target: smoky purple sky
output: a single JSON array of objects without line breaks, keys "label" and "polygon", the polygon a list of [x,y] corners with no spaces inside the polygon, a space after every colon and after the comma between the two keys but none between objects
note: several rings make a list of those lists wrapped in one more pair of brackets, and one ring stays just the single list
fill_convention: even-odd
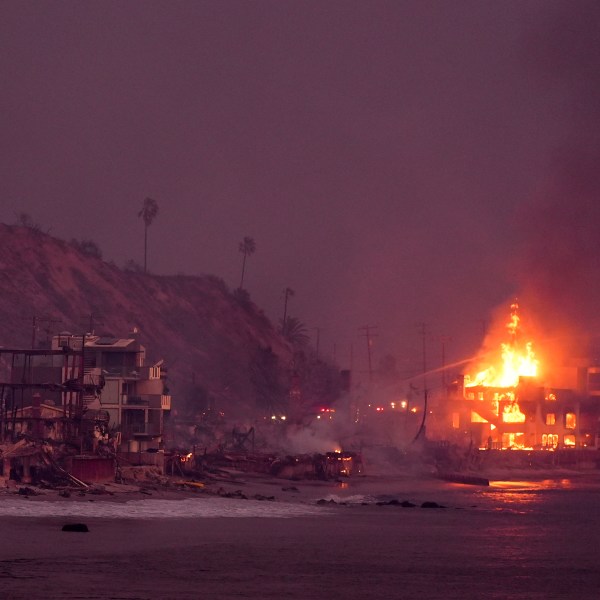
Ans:
[{"label": "smoky purple sky", "polygon": [[143,263],[143,225],[137,214],[145,197],[156,198],[161,212],[149,230],[149,268],[157,274],[216,274],[233,287],[239,286],[241,259],[237,246],[245,235],[254,237],[258,251],[248,259],[245,285],[254,301],[276,322],[283,314],[283,288],[295,290],[288,312],[320,332],[320,351],[348,366],[351,344],[357,364],[366,360],[366,345],[357,328],[366,325],[378,326],[373,348],[375,364],[387,351],[395,355],[402,370],[421,365],[419,323],[427,322],[430,363],[439,362],[439,335],[448,335],[447,360],[458,360],[479,348],[483,321],[520,290],[512,268],[524,235],[518,224],[553,172],[553,157],[574,124],[565,106],[571,101],[569,85],[556,85],[549,73],[564,55],[550,52],[566,13],[583,16],[591,3],[550,0],[267,1],[149,2],[2,2],[0,25],[1,112],[0,220],[11,224],[22,210],[58,237],[96,240],[107,258],[122,266],[129,258]]}]

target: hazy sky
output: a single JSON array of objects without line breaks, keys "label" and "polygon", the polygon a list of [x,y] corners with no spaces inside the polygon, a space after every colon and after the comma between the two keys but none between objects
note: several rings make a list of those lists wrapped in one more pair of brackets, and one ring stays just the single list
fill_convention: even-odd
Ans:
[{"label": "hazy sky", "polygon": [[552,174],[554,155],[572,126],[569,85],[557,85],[551,68],[563,58],[563,49],[552,55],[554,39],[562,39],[565,11],[580,17],[574,26],[585,26],[590,3],[547,0],[239,1],[2,2],[0,23],[1,123],[0,220],[10,223],[24,210],[58,237],[94,239],[108,258],[120,265],[130,258],[143,263],[143,225],[137,214],[146,195],[159,201],[160,214],[149,230],[149,267],[158,274],[217,274],[232,287],[239,285],[241,259],[237,245],[246,234],[256,239],[257,253],[248,259],[245,283],[253,299],[275,321],[283,314],[282,290],[287,286],[295,290],[288,312],[320,331],[321,352],[332,355],[333,344],[344,367],[353,343],[356,364],[365,360],[365,343],[357,328],[377,324],[373,361],[392,351],[402,366],[421,362],[418,323],[427,322],[430,362],[439,361],[439,334],[453,337],[446,347],[448,361],[478,349],[483,320],[520,290],[512,269],[524,235],[519,223]]}]

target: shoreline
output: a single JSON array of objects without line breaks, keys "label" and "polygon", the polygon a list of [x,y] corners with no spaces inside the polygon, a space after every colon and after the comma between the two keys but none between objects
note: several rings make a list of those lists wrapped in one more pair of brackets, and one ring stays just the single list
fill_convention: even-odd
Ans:
[{"label": "shoreline", "polygon": [[[216,498],[299,504],[314,503],[321,499],[337,497],[341,503],[346,498],[357,496],[373,497],[420,493],[433,494],[450,489],[476,490],[491,489],[466,483],[450,482],[433,474],[398,471],[394,473],[379,473],[349,477],[341,480],[293,480],[276,478],[260,474],[241,472],[231,472],[231,478],[199,481],[192,478],[166,477],[166,485],[153,482],[120,483],[108,482],[93,484],[87,489],[71,487],[49,488],[17,483],[11,488],[0,488],[0,500],[19,498],[28,502],[105,502],[122,503],[141,500],[184,500],[192,498]],[[597,482],[600,486],[600,470],[580,471],[565,469],[546,470],[522,469],[507,470],[498,469],[480,474],[490,480],[490,487],[518,485],[522,486],[527,482],[538,484],[545,482],[569,482],[574,486],[579,482]]]}]

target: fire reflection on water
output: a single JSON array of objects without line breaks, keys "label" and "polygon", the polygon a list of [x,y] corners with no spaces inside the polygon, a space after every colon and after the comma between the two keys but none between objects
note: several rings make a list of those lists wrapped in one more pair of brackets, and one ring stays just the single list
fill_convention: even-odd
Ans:
[{"label": "fire reflection on water", "polygon": [[563,478],[561,479],[547,479],[536,481],[529,480],[511,481],[490,481],[490,487],[501,490],[529,490],[534,491],[552,489],[558,489],[573,488],[573,482],[571,479]]},{"label": "fire reflection on water", "polygon": [[574,488],[572,479],[547,479],[536,481],[527,480],[513,481],[494,481],[490,482],[490,487],[481,492],[481,496],[497,504],[495,510],[502,510],[508,508],[514,511],[520,512],[518,508],[528,509],[540,500],[540,495],[546,492],[554,490],[565,490]]}]

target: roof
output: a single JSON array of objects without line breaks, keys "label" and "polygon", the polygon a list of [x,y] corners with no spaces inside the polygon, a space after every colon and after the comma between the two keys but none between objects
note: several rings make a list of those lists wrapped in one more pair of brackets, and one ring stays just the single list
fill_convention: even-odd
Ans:
[{"label": "roof", "polygon": [[118,349],[125,349],[138,344],[137,340],[130,338],[99,337],[92,340],[86,341],[85,346],[87,348]]}]

